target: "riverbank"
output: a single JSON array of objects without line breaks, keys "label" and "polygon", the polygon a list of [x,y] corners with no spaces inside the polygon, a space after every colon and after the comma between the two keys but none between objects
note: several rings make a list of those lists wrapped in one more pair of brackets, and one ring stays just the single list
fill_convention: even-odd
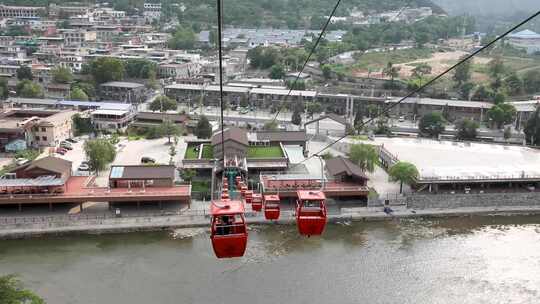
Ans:
[{"label": "riverbank", "polygon": [[[0,239],[18,239],[38,237],[49,235],[84,234],[111,234],[170,230],[186,228],[209,227],[210,217],[206,214],[186,214],[122,218],[97,218],[77,221],[24,222],[2,227],[0,225]],[[409,218],[441,218],[475,216],[501,216],[524,215],[540,215],[540,206],[528,207],[514,207],[478,207],[450,209],[434,209],[414,210],[403,207],[396,207],[391,215],[384,213],[380,207],[342,209],[341,214],[328,214],[328,223],[335,223],[365,221],[385,221]],[[248,225],[290,225],[295,224],[295,219],[292,211],[283,211],[279,221],[269,221],[264,219],[264,214],[248,213],[247,218]]]}]

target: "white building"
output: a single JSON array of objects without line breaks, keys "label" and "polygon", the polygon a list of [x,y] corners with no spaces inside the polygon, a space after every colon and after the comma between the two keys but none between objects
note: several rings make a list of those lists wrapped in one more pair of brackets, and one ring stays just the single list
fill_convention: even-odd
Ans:
[{"label": "white building", "polygon": [[537,33],[530,30],[524,30],[517,33],[510,34],[508,37],[508,42],[515,46],[515,47],[522,48],[526,50],[528,54],[533,54],[540,51],[540,34]]},{"label": "white building", "polygon": [[161,3],[153,3],[145,2],[144,4],[144,8],[143,15],[147,20],[151,20],[160,19],[161,15],[161,7],[162,9]]},{"label": "white building", "polygon": [[308,135],[336,136],[346,136],[349,126],[347,122],[344,118],[334,114],[328,114],[322,116],[318,118],[305,123],[304,127]]}]

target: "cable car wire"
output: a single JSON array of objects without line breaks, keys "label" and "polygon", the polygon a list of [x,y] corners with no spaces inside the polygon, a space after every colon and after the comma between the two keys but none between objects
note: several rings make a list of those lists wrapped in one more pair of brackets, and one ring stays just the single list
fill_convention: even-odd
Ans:
[{"label": "cable car wire", "polygon": [[222,54],[222,7],[221,0],[217,0],[218,35],[218,46],[219,68],[219,76],[220,98],[220,108],[221,130],[221,145],[223,166],[225,166],[225,148],[224,141],[225,143],[224,136],[224,115],[223,92],[223,77]]},{"label": "cable car wire", "polygon": [[[470,54],[437,76],[418,88],[412,91],[402,98],[395,103],[390,105],[385,108],[376,116],[367,120],[367,121],[361,123],[359,127],[363,127],[367,124],[377,119],[386,114],[393,108],[400,104],[405,100],[410,97],[422,91],[422,90],[452,71],[459,66],[477,55],[486,49],[490,47],[516,30],[533,19],[540,15],[540,11],[537,12],[499,36],[489,43],[481,48]],[[317,152],[313,154],[299,163],[294,165],[293,168],[305,162],[310,159],[319,155],[323,152],[342,140],[348,136],[347,134],[335,140]]]},{"label": "cable car wire", "polygon": [[[290,86],[290,88],[287,94],[283,99],[283,103],[285,103],[295,87],[299,79],[311,57],[315,51],[327,29],[328,25],[330,24],[331,20],[340,4],[342,0],[338,0],[322,29],[315,43],[311,49],[309,53],[300,70],[296,76],[293,82]],[[406,4],[402,7],[394,17],[394,19],[399,17],[403,12],[411,3],[414,0],[408,0]],[[283,106],[280,105],[274,117],[271,122],[273,123],[277,120],[278,116],[281,112]],[[389,27],[385,29],[382,31],[385,32]]]},{"label": "cable car wire", "polygon": [[[327,20],[322,29],[315,43],[311,49],[309,54],[302,66],[302,67],[296,76],[294,82],[290,86],[290,88],[286,96],[284,97],[283,102],[286,102],[296,84],[310,59],[321,40],[330,22],[341,2],[341,0],[338,0],[335,5]],[[282,109],[281,104],[271,122],[275,122]]]}]

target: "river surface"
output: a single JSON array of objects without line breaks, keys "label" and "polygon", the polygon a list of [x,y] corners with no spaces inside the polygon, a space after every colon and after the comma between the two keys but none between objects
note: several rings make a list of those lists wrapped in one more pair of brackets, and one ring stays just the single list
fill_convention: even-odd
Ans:
[{"label": "river surface", "polygon": [[120,304],[157,303],[353,303],[540,303],[540,217],[513,217],[481,218],[474,217],[442,220],[406,220],[377,223],[334,224],[328,227],[323,237],[305,238],[298,236],[294,226],[251,227],[247,255],[241,259],[219,260],[214,257],[208,235],[204,229],[180,230],[175,237],[168,233],[147,233],[94,236],[73,236],[11,241],[0,241],[0,274],[18,273],[26,285],[45,298],[49,304],[66,303],[116,303]]}]

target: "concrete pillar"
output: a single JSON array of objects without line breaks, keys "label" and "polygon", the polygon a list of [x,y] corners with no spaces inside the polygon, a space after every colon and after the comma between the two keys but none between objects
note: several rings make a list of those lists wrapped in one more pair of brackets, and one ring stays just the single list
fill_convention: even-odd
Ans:
[{"label": "concrete pillar", "polygon": [[53,203],[49,202],[49,211],[52,211],[53,207],[52,208],[52,204]]},{"label": "concrete pillar", "polygon": [[18,205],[18,211],[21,212],[22,212],[22,205],[20,202]]},{"label": "concrete pillar", "polygon": [[84,209],[83,208],[83,203],[81,203],[79,204],[80,212],[81,213],[82,213]]},{"label": "concrete pillar", "polygon": [[137,201],[137,209],[141,208],[140,207],[140,201]]}]

